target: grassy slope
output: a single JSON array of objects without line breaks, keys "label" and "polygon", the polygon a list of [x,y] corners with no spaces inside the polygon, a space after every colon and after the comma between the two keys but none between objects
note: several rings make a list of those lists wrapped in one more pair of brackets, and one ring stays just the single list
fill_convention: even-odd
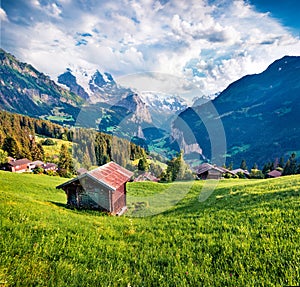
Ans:
[{"label": "grassy slope", "polygon": [[[64,207],[65,194],[53,187],[65,180],[60,178],[34,175],[22,175],[0,172],[0,216],[1,220],[0,233],[0,286],[279,286],[300,284],[300,218],[299,214],[300,196],[300,176],[260,181],[234,180],[221,182],[217,190],[203,203],[197,201],[202,182],[196,183],[185,198],[170,210],[156,216],[143,218],[113,217],[94,212],[70,210]],[[159,193],[162,186],[167,190],[169,186],[150,183],[133,183],[128,186],[129,194],[140,195],[146,192]],[[178,190],[186,184],[174,184],[171,189]]]},{"label": "grassy slope", "polygon": [[[57,145],[52,145],[46,146],[48,145],[43,145],[43,150],[44,148],[46,158],[50,159],[56,156],[58,156],[61,148],[62,144],[65,144],[68,148],[72,148],[72,142],[67,141],[59,139],[52,138],[50,139],[57,143],[55,144]],[[35,138],[36,142],[41,143],[46,139],[45,137],[37,136]]]}]

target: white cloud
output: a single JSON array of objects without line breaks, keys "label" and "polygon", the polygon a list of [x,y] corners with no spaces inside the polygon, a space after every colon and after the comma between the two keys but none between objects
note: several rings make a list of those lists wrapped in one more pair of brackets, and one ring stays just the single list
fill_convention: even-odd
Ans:
[{"label": "white cloud", "polygon": [[0,7],[0,21],[8,21],[8,18],[6,13],[5,10]]},{"label": "white cloud", "polygon": [[[164,1],[154,0],[129,0],[107,1],[83,0],[72,1],[68,0],[48,1],[31,0],[30,8],[23,0],[23,7],[28,9],[6,11],[0,10],[0,19],[17,19],[14,23],[6,22],[2,25],[5,29],[3,44],[23,60],[31,63],[42,71],[54,76],[65,70],[68,65],[79,66],[88,68],[95,67],[110,72],[115,76],[124,76],[138,72],[154,71],[176,77],[183,77],[185,85],[178,85],[178,91],[188,86],[186,79],[194,86],[201,87],[201,93],[208,94],[222,90],[233,81],[247,74],[260,72],[276,59],[288,54],[300,55],[300,41],[267,14],[258,12],[243,0],[226,0],[214,1],[215,5],[208,5],[206,0],[181,1],[177,0]],[[33,19],[25,25],[19,19]]]}]

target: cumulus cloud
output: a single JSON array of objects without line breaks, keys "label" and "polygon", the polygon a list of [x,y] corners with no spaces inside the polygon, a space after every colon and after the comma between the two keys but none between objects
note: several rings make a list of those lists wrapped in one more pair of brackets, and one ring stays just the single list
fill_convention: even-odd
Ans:
[{"label": "cumulus cloud", "polygon": [[0,21],[8,21],[8,18],[6,13],[0,6]]},{"label": "cumulus cloud", "polygon": [[72,1],[68,0],[20,0],[17,8],[8,0],[4,0],[0,12],[1,21],[2,46],[25,61],[30,62],[39,69],[49,74],[54,78],[69,66],[79,66],[87,69],[96,68],[107,71],[124,79],[129,78],[127,85],[137,82],[126,76],[141,72],[145,76],[148,71],[165,74],[183,79],[184,85],[175,80],[171,85],[178,85],[178,90],[188,90],[189,84],[198,89],[199,94],[209,94],[223,90],[228,84],[246,74],[260,72],[276,59],[288,54],[300,55],[300,40],[290,34],[282,25],[268,14],[258,12],[245,0],[216,0],[212,1],[202,0],[181,1],[177,0],[119,0],[115,1],[77,0]]}]

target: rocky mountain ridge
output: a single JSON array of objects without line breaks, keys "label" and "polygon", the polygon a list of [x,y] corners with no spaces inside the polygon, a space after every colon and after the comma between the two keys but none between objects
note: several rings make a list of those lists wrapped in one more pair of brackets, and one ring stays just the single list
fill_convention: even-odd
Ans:
[{"label": "rocky mountain ridge", "polygon": [[59,86],[46,75],[38,71],[32,66],[26,63],[19,62],[14,56],[0,49],[0,107],[5,110],[32,116],[57,116],[62,115],[74,120],[79,108],[83,102],[79,96]]}]

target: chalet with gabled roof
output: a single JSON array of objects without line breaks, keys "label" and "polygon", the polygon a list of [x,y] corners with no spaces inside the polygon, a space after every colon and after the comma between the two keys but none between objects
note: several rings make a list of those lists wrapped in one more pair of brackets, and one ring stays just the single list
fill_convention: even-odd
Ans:
[{"label": "chalet with gabled roof", "polygon": [[134,179],[134,182],[140,182],[147,181],[158,182],[159,180],[158,178],[154,176],[151,172],[144,172]]},{"label": "chalet with gabled roof", "polygon": [[93,170],[82,174],[77,177],[62,184],[56,187],[58,189],[63,189],[67,196],[67,205],[71,207],[81,208],[96,209],[108,212],[112,214],[119,215],[123,214],[127,210],[126,203],[126,183],[130,180],[133,175],[133,173],[120,166],[114,162],[110,162]]},{"label": "chalet with gabled roof", "polygon": [[46,163],[42,165],[42,167],[44,170],[45,171],[57,171],[57,165],[53,163]]},{"label": "chalet with gabled roof", "polygon": [[6,169],[9,171],[19,173],[25,172],[29,170],[29,164],[32,162],[26,158],[22,158],[24,159],[20,159],[16,160],[14,159],[10,161],[6,164]]},{"label": "chalet with gabled roof", "polygon": [[246,178],[250,178],[250,174],[248,170],[243,170],[245,169],[237,168],[239,169],[235,169],[231,171],[234,175],[238,176],[239,174]]},{"label": "chalet with gabled roof", "polygon": [[232,174],[231,173],[228,169],[221,167],[216,166],[208,163],[203,163],[198,167],[196,172],[199,179],[205,180],[208,179],[220,179],[224,174],[228,173]]},{"label": "chalet with gabled roof", "polygon": [[271,172],[267,173],[267,177],[270,178],[276,178],[281,176],[282,174],[282,172],[277,170],[272,170]]}]

